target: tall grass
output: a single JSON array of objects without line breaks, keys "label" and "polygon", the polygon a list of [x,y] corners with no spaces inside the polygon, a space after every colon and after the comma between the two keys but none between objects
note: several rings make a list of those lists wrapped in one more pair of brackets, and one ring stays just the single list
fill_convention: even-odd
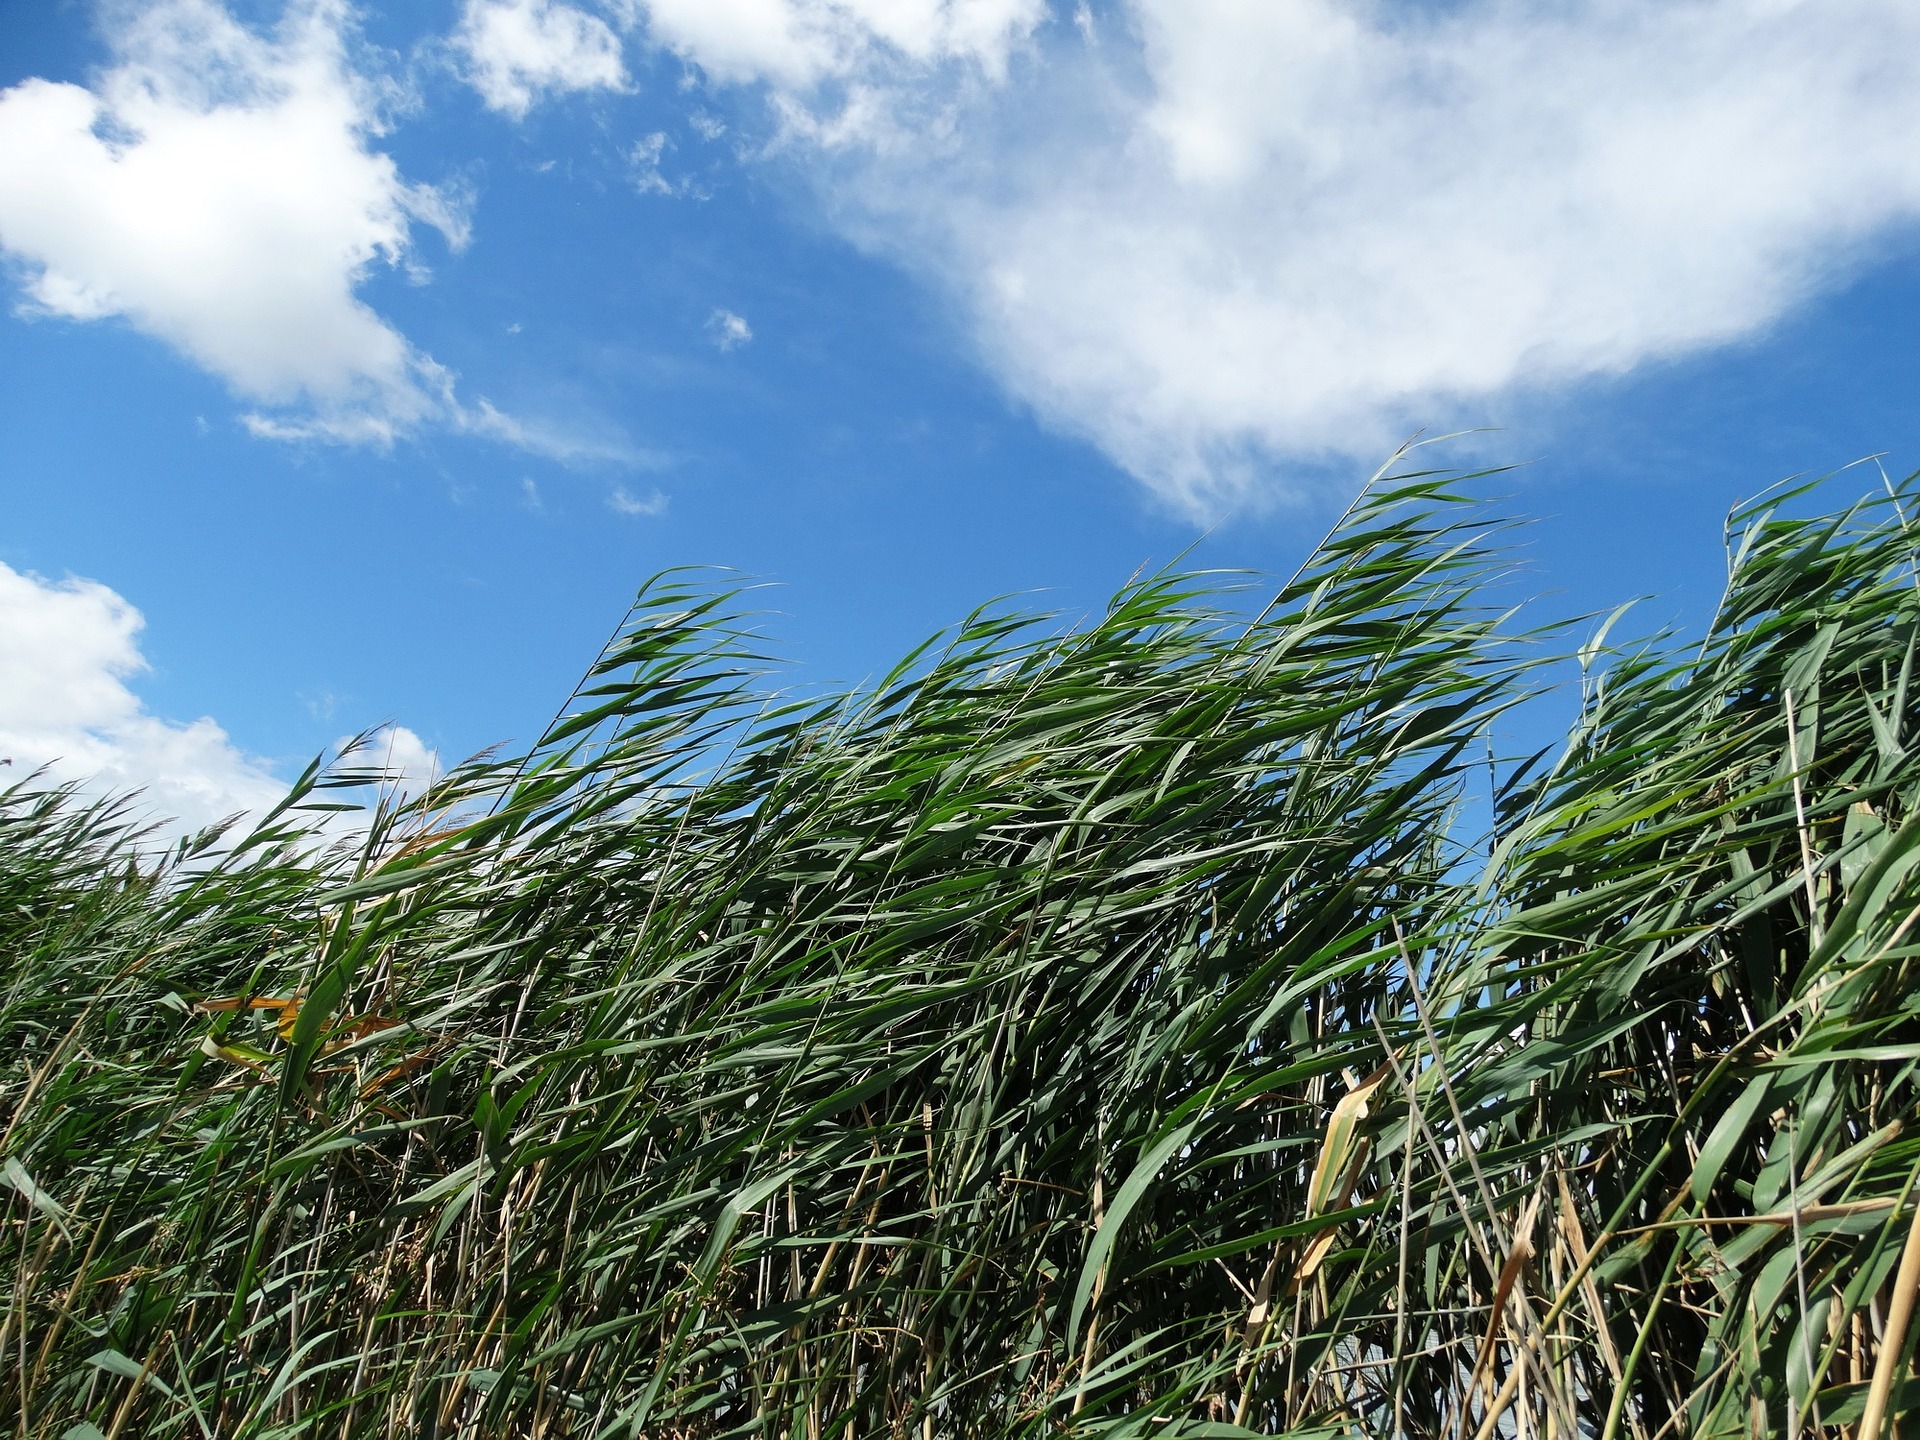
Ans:
[{"label": "tall grass", "polygon": [[363,844],[325,849],[311,833],[356,773],[311,771],[252,833],[152,857],[120,808],[18,787],[0,799],[0,1097],[8,1210],[0,1407],[20,1437],[1014,1436],[1883,1434],[1920,1395],[1908,1379],[1920,1261],[1916,1064],[1920,1064],[1920,763],[1911,693],[1920,604],[1904,487],[1830,517],[1789,518],[1777,500],[1734,515],[1727,594],[1704,641],[1586,646],[1574,733],[1533,765],[1489,764],[1489,728],[1543,679],[1544,644],[1495,606],[1499,536],[1441,477],[1409,476],[1372,494],[1250,624],[1227,576],[1154,576],[1071,633],[988,609],[862,692],[791,704],[771,697],[736,597],[673,574],[651,583],[561,718],[525,757],[470,762],[424,798],[374,811]]}]

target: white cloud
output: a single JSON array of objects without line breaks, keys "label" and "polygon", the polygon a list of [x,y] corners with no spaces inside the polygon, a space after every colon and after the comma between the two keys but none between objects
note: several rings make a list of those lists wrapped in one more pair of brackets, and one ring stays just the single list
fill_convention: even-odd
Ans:
[{"label": "white cloud", "polygon": [[[1920,213],[1920,10],[1908,0],[1475,0],[1418,8],[1350,0],[1122,0],[1117,14],[1036,30],[1024,5],[830,4],[815,0],[651,0],[652,34],[721,80],[768,84],[788,142],[847,234],[927,276],[954,299],[996,375],[1054,426],[1086,436],[1172,501],[1200,510],[1286,489],[1290,461],[1379,456],[1413,429],[1508,416],[1525,395],[1753,335],[1857,266]],[[889,123],[901,113],[938,114],[939,125]],[[1034,64],[1005,63],[1028,40]]]},{"label": "white cloud", "polygon": [[490,107],[521,119],[537,100],[545,96],[594,89],[624,90],[627,83],[619,38],[604,20],[570,5],[544,0],[468,0],[453,42],[468,61],[468,78]]},{"label": "white cloud", "polygon": [[336,743],[337,762],[349,769],[372,773],[379,778],[376,782],[395,794],[418,795],[440,778],[444,772],[438,753],[407,727],[391,722],[362,737],[341,737]]},{"label": "white cloud", "polygon": [[0,94],[0,246],[24,264],[31,307],[79,321],[116,316],[175,347],[271,413],[253,417],[257,433],[382,442],[452,407],[451,378],[357,297],[355,290],[376,264],[413,267],[412,224],[430,224],[458,248],[468,234],[462,207],[453,194],[405,181],[390,156],[369,147],[381,131],[381,91],[349,66],[343,36],[349,13],[339,0],[301,0],[270,37],[245,29],[213,0],[159,0],[129,17],[112,35],[116,59],[90,88],[32,78]]},{"label": "white cloud", "polygon": [[1010,55],[1045,14],[1045,0],[647,0],[645,7],[652,39],[688,57],[721,82],[769,80],[796,89],[854,76],[867,67],[898,61],[921,65],[968,60],[995,77],[1004,73]]},{"label": "white cloud", "polygon": [[[42,771],[50,784],[72,783],[91,796],[139,793],[136,812],[161,823],[162,834],[186,833],[242,813],[257,817],[286,796],[287,786],[262,759],[245,755],[211,717],[181,723],[152,714],[127,683],[149,668],[137,642],[145,620],[134,606],[106,585],[83,579],[52,581],[0,564],[0,737],[0,787]],[[407,727],[389,723],[369,733],[357,750],[347,751],[351,738],[336,742],[347,768],[367,772],[392,792],[419,793],[443,773],[439,755]],[[322,829],[341,836],[353,832],[351,814],[320,821]],[[332,713],[331,695],[317,709]]]},{"label": "white cloud", "polygon": [[[709,187],[688,174],[676,179],[669,179],[661,166],[666,152],[675,144],[664,131],[655,131],[644,136],[632,146],[627,155],[633,183],[640,193],[705,201],[713,198]],[[701,123],[701,117],[696,115],[691,122],[694,129],[706,138],[710,138]]]},{"label": "white cloud", "polygon": [[634,496],[623,487],[615,486],[608,498],[609,506],[619,514],[635,517],[654,517],[665,513],[669,498],[656,488],[643,497]]},{"label": "white cloud", "polygon": [[147,807],[192,829],[240,812],[262,810],[284,796],[286,788],[262,763],[239,752],[219,725],[207,717],[181,724],[150,714],[125,682],[146,668],[136,640],[144,621],[137,610],[113,590],[90,580],[49,581],[0,565],[0,755],[12,763],[4,775],[18,779],[44,766],[54,782],[78,782],[94,794],[142,789]]},{"label": "white cloud", "polygon": [[651,463],[651,459],[610,426],[522,418],[499,411],[492,403],[482,398],[473,407],[457,407],[453,422],[461,431],[510,444],[524,451],[565,464],[579,466],[607,465],[632,469]]},{"label": "white cloud", "polygon": [[753,331],[745,318],[734,312],[724,309],[716,309],[710,314],[705,327],[715,346],[724,353],[751,342],[753,338]]},{"label": "white cloud", "polygon": [[678,194],[677,187],[664,176],[660,167],[668,139],[664,132],[652,132],[634,144],[628,155],[636,188],[643,194],[652,193],[668,196]]}]

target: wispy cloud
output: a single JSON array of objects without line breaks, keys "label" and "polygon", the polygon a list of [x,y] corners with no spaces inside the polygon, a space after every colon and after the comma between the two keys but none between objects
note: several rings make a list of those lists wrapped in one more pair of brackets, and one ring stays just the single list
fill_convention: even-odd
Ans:
[{"label": "wispy cloud", "polygon": [[656,457],[647,454],[616,433],[608,434],[603,426],[590,430],[557,422],[517,417],[503,412],[483,398],[471,406],[455,404],[449,409],[449,421],[453,429],[510,444],[520,450],[568,465],[605,466],[633,469],[660,463]]},{"label": "wispy cloud", "polygon": [[738,314],[726,309],[715,309],[708,318],[705,328],[713,344],[724,353],[748,344],[753,340],[753,332],[747,320]]},{"label": "wispy cloud", "polygon": [[668,504],[668,497],[657,489],[650,490],[645,496],[635,496],[623,487],[617,486],[609,493],[608,505],[619,514],[636,517],[654,517],[664,513]]},{"label": "wispy cloud", "polygon": [[656,131],[643,137],[630,149],[628,158],[636,188],[643,193],[652,193],[670,196],[678,193],[678,187],[667,179],[661,169],[661,163],[668,139],[665,133]]},{"label": "wispy cloud", "polygon": [[958,60],[977,65],[992,76],[1004,73],[1010,55],[1046,16],[1046,0],[648,0],[644,7],[653,39],[689,57],[720,81],[771,81],[792,89],[865,75],[871,68],[899,61],[922,66]]},{"label": "wispy cloud", "polygon": [[1552,6],[1484,0],[1415,8],[1321,0],[1254,6],[1234,0],[1124,0],[1100,15],[1062,3],[1050,28],[1016,0],[873,7],[816,0],[768,0],[752,14],[691,0],[651,0],[651,34],[720,81],[765,84],[785,132],[784,154],[814,175],[828,212],[847,234],[946,290],[970,322],[982,357],[1008,389],[1055,426],[1087,437],[1173,502],[1201,510],[1284,491],[1293,461],[1380,454],[1412,429],[1497,415],[1519,397],[1756,334],[1810,295],[1854,272],[1875,242],[1920,213],[1920,10],[1905,0],[1627,0]]}]

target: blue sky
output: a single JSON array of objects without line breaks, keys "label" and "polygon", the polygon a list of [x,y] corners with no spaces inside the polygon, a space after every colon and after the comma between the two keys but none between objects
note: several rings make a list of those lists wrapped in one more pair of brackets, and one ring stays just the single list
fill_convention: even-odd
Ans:
[{"label": "blue sky", "polygon": [[1563,613],[1653,594],[1643,624],[1696,621],[1715,596],[1726,507],[1776,479],[1885,452],[1890,470],[1918,465],[1920,15],[1892,0],[1246,6],[1137,0],[1088,7],[1029,0],[454,0],[441,4],[0,1],[0,498],[0,751],[103,784],[139,784],[191,819],[252,802],[341,734],[391,720],[410,764],[528,735],[550,714],[641,581],[666,565],[718,564],[767,581],[765,627],[803,684],[857,681],[988,596],[1034,590],[1033,605],[1081,612],[1146,562],[1290,570],[1370,471],[1414,429],[1499,428],[1439,452],[1455,464],[1527,462],[1487,486],[1527,516],[1528,583]]}]

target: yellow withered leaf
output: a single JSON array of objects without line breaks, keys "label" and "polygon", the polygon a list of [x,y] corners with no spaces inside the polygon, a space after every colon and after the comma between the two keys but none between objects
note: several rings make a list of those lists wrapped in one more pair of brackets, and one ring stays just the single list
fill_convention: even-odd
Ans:
[{"label": "yellow withered leaf", "polygon": [[1357,1158],[1362,1163],[1371,1142],[1357,1135],[1358,1127],[1367,1115],[1372,1095],[1392,1073],[1392,1064],[1384,1064],[1363,1080],[1353,1084],[1334,1106],[1308,1189],[1308,1218],[1344,1208],[1353,1183],[1358,1179],[1353,1167]]},{"label": "yellow withered leaf", "polygon": [[204,1013],[229,1013],[242,1010],[283,1010],[292,1006],[296,1011],[301,1000],[299,996],[282,997],[242,995],[228,998],[204,999],[196,1003],[195,1008]]},{"label": "yellow withered leaf", "polygon": [[[1346,1209],[1370,1154],[1372,1140],[1357,1133],[1367,1115],[1372,1095],[1394,1071],[1390,1061],[1350,1087],[1334,1106],[1309,1185],[1307,1219]],[[1332,1225],[1314,1235],[1297,1261],[1289,1284],[1295,1290],[1313,1276],[1337,1240],[1337,1233]]]}]

